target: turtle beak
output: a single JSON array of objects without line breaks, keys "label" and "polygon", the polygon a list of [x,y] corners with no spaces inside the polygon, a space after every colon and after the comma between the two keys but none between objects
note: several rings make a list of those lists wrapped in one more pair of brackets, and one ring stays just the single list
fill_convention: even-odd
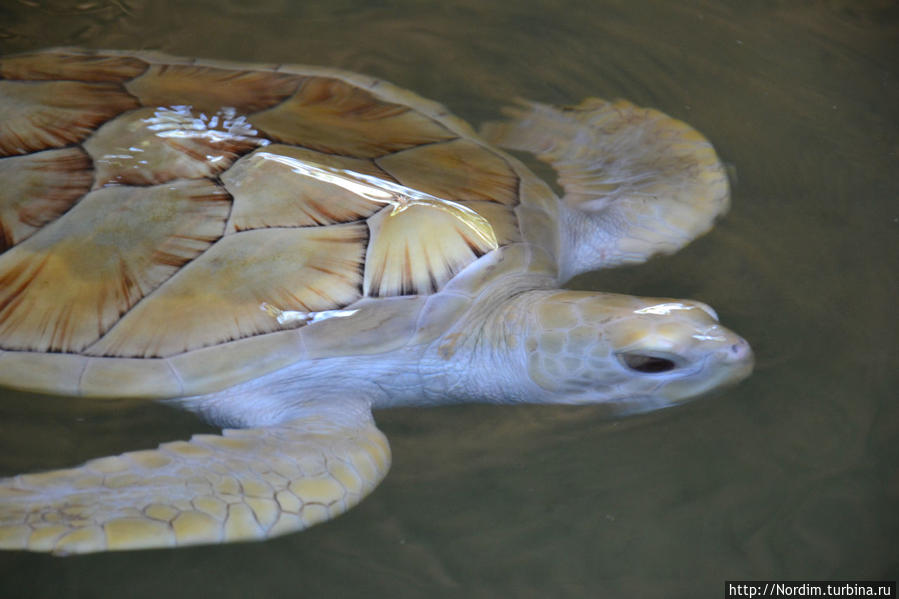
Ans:
[{"label": "turtle beak", "polygon": [[659,394],[667,398],[673,403],[679,403],[693,398],[716,388],[733,385],[745,379],[752,373],[754,366],[754,356],[748,341],[726,330],[728,339],[718,348],[708,352],[695,371],[665,384],[659,389]]}]

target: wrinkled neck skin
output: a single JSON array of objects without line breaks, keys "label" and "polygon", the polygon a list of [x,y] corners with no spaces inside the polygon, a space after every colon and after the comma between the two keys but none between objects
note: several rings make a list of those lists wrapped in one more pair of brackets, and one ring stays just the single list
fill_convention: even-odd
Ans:
[{"label": "wrinkled neck skin", "polygon": [[311,402],[337,397],[356,397],[376,409],[381,408],[472,402],[511,403],[606,404],[617,414],[635,413],[674,405],[722,385],[736,382],[750,374],[753,356],[746,342],[718,323],[714,310],[698,302],[552,289],[512,291],[505,285],[506,292],[489,293],[473,302],[470,311],[432,344],[411,346],[386,354],[347,356],[302,361],[252,381],[209,395],[175,400],[183,407],[200,413],[210,420],[223,425],[259,426],[283,421]]}]

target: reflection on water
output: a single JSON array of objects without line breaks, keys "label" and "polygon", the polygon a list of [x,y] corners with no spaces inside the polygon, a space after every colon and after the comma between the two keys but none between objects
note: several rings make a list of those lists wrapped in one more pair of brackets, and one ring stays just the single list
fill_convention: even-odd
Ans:
[{"label": "reflection on water", "polygon": [[[897,5],[889,0],[748,3],[579,1],[451,2],[332,0],[327,2],[126,0],[81,2],[35,0],[0,4],[0,49],[7,52],[57,45],[158,49],[169,53],[246,61],[326,64],[371,73],[423,93],[475,123],[496,116],[499,106],[516,96],[570,104],[590,95],[628,98],[690,122],[711,139],[735,173],[733,210],[712,233],[678,254],[635,268],[601,272],[575,280],[573,286],[653,296],[692,297],[715,306],[726,323],[747,336],[758,355],[757,373],[742,385],[681,409],[611,423],[591,408],[469,406],[379,413],[377,418],[394,445],[394,471],[372,497],[346,516],[307,532],[262,544],[57,559],[27,554],[0,554],[0,596],[282,596],[286,594],[419,596],[436,588],[464,596],[574,596],[653,597],[720,596],[724,579],[896,579],[899,487],[894,448],[899,444],[897,277],[899,271]],[[3,473],[50,467],[186,436],[204,426],[191,417],[156,406],[64,401],[7,393],[0,397],[0,467]]]}]

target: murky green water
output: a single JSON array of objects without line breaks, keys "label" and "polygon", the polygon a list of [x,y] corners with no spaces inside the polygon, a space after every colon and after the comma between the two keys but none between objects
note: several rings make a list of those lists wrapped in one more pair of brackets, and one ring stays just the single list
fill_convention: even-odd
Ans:
[{"label": "murky green water", "polygon": [[[714,305],[725,323],[750,339],[758,357],[757,374],[740,386],[678,410],[610,424],[594,409],[471,406],[379,413],[378,421],[393,443],[395,465],[386,482],[357,509],[329,524],[268,543],[62,558],[0,553],[0,597],[352,597],[357,596],[574,597],[721,597],[724,579],[895,579],[899,573],[899,316],[899,7],[891,0],[713,2],[701,0],[490,2],[222,0],[7,0],[0,5],[0,48],[4,53],[57,45],[158,49],[169,53],[237,60],[325,64],[372,73],[441,101],[474,123],[495,116],[498,106],[515,96],[568,104],[589,95],[625,97],[686,120],[705,133],[736,172],[733,210],[714,231],[679,254],[637,268],[599,273],[573,282],[576,287],[650,295],[693,297]],[[8,393],[0,396],[0,474],[55,466],[189,435],[203,426],[191,417],[155,406],[61,401]]]}]

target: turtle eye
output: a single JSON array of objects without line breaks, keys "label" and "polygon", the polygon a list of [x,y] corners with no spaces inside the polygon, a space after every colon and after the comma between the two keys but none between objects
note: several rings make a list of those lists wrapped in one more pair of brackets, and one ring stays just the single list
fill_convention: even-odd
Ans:
[{"label": "turtle eye", "polygon": [[662,357],[636,353],[623,353],[618,355],[621,362],[628,368],[634,371],[646,374],[653,374],[667,372],[677,368],[675,362],[669,359]]}]

